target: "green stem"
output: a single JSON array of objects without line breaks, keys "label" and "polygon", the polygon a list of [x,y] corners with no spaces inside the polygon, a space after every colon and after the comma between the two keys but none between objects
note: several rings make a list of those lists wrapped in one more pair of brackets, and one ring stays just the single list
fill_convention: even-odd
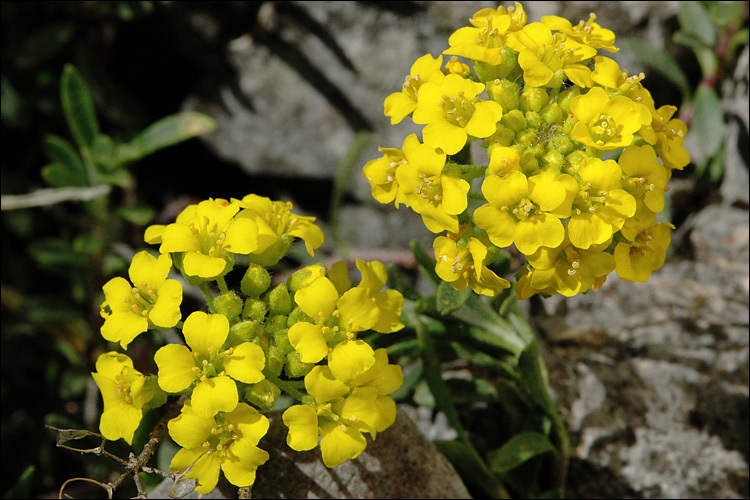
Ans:
[{"label": "green stem", "polygon": [[210,312],[213,313],[215,312],[213,302],[214,298],[206,282],[200,283],[200,288],[203,293],[207,303]]},{"label": "green stem", "polygon": [[451,425],[458,434],[458,438],[474,457],[474,461],[482,466],[485,477],[493,479],[492,484],[479,484],[491,498],[510,498],[510,496],[488,467],[471,442],[467,432],[463,427],[454,406],[447,386],[442,377],[437,351],[433,340],[428,329],[422,321],[418,320],[416,326],[417,339],[420,345],[423,361],[425,378],[435,399],[436,404],[443,412]]},{"label": "green stem", "polygon": [[461,164],[462,178],[470,182],[473,179],[485,176],[487,168],[487,166],[475,165]]},{"label": "green stem", "polygon": [[214,280],[216,281],[220,291],[222,294],[226,294],[230,292],[225,281],[224,276],[219,276]]},{"label": "green stem", "polygon": [[266,378],[273,383],[282,390],[297,399],[298,401],[303,402],[309,398],[309,397],[304,394],[296,388],[294,382],[286,381],[282,380],[278,377],[266,374]]}]

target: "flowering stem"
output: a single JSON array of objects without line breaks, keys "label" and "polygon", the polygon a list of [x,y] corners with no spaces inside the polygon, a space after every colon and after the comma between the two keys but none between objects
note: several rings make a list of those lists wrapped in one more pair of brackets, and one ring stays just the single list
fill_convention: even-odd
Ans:
[{"label": "flowering stem", "polygon": [[283,381],[278,377],[266,374],[266,378],[269,380],[282,390],[295,398],[299,401],[302,402],[306,395],[293,386],[296,385],[289,381]]},{"label": "flowering stem", "polygon": [[477,165],[471,165],[463,164],[465,165],[460,165],[462,173],[462,178],[465,180],[470,181],[476,178],[485,176],[487,170],[487,166]]},{"label": "flowering stem", "polygon": [[223,276],[219,276],[215,279],[216,281],[218,286],[221,293],[224,294],[230,293],[228,288],[225,280]]},{"label": "flowering stem", "polygon": [[213,303],[214,298],[206,282],[200,283],[200,288],[203,293],[207,303],[210,312],[215,313]]}]

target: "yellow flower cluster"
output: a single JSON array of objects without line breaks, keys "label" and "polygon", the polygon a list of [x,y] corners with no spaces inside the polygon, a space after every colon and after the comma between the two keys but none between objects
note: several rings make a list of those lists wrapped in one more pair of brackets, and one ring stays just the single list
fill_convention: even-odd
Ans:
[{"label": "yellow flower cluster", "polygon": [[[359,455],[367,447],[363,432],[374,436],[395,421],[395,403],[387,396],[404,382],[400,366],[389,364],[385,350],[374,350],[357,335],[367,331],[392,333],[404,327],[399,320],[404,301],[400,292],[385,289],[387,273],[383,263],[356,261],[362,280],[354,288],[344,261],[327,268],[320,264],[303,268],[275,287],[268,269],[286,255],[296,237],[303,240],[310,255],[323,243],[323,234],[312,218],[294,214],[292,205],[251,194],[239,200],[210,199],[186,207],[172,224],[149,226],[145,233],[145,242],[160,245],[158,258],[143,250],[134,257],[129,270],[130,281],[118,276],[104,285],[102,336],[125,349],[142,333],[150,329],[180,329],[185,342],[165,344],[153,355],[159,373],[148,376],[136,370],[130,357],[111,351],[100,356],[93,374],[105,401],[99,429],[107,439],[132,441],[145,410],[165,404],[169,394],[188,396],[179,416],[168,422],[169,435],[181,447],[169,467],[199,481],[195,492],[206,493],[215,488],[221,471],[234,486],[252,486],[257,468],[268,460],[268,454],[258,446],[270,423],[262,413],[273,409],[283,390],[302,403],[289,408],[282,417],[289,427],[288,443],[294,450],[310,450],[320,442],[324,461],[331,468]],[[167,277],[174,266],[192,286],[200,286],[207,298],[208,311],[192,311],[182,323],[182,284]],[[236,265],[236,255],[246,255],[249,262],[238,292],[228,289],[225,277]],[[221,294],[215,296],[208,284],[214,280]]]},{"label": "yellow flower cluster", "polygon": [[[537,293],[571,295],[599,288],[614,269],[623,280],[644,281],[663,264],[670,241],[670,224],[656,221],[656,214],[664,209],[664,195],[672,169],[682,169],[691,160],[683,145],[686,125],[674,117],[675,106],[656,107],[648,91],[641,83],[643,75],[631,76],[599,51],[617,52],[614,33],[596,23],[594,14],[575,25],[558,16],[544,16],[541,22],[529,23],[520,3],[516,7],[479,10],[470,20],[471,26],[460,28],[448,40],[450,47],[442,54],[454,56],[443,65],[443,56],[424,55],[414,63],[401,91],[386,97],[384,111],[394,125],[410,115],[415,124],[424,125],[421,142],[415,133],[406,138],[401,149],[381,148],[384,157],[367,162],[363,170],[377,202],[406,205],[421,215],[425,225],[432,233],[448,232],[435,238],[436,274],[459,290],[469,286],[478,293],[492,296],[511,284],[489,268],[501,249],[513,245],[527,258],[515,284],[518,296],[525,299]],[[470,165],[471,146],[475,142],[488,150],[486,165]]]}]

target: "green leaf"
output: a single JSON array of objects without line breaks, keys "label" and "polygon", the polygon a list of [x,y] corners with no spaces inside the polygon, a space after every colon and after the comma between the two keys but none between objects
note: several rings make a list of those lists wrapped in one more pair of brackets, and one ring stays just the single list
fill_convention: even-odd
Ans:
[{"label": "green leaf", "polygon": [[497,478],[493,476],[486,464],[482,462],[475,452],[465,444],[459,441],[435,440],[433,442],[440,452],[444,454],[452,464],[463,480],[468,485],[474,486],[474,488],[481,489],[491,498],[506,498],[507,493],[502,488]]},{"label": "green leaf", "polygon": [[74,139],[80,148],[89,147],[93,144],[100,131],[90,89],[82,75],[73,65],[68,64],[64,67],[61,82],[61,100],[66,119]]},{"label": "green leaf", "polygon": [[746,2],[738,1],[729,2],[723,1],[721,2],[707,2],[706,4],[710,18],[716,24],[720,26],[726,26],[734,21],[740,21]]},{"label": "green leaf", "polygon": [[714,75],[717,70],[719,63],[719,58],[714,48],[705,46],[701,41],[692,34],[683,31],[679,31],[674,34],[673,39],[676,43],[686,46],[693,50],[698,61],[701,73],[705,77],[709,77]]},{"label": "green leaf", "polygon": [[526,343],[518,334],[511,324],[502,318],[476,294],[471,294],[461,309],[451,314],[451,317],[481,328],[477,329],[469,329],[470,335],[480,342],[484,342],[501,348],[516,356],[520,354]]},{"label": "green leaf", "polygon": [[456,290],[450,283],[445,282],[441,282],[438,286],[436,298],[436,308],[440,314],[446,315],[456,311],[462,308],[472,294],[471,288],[467,287],[460,291]]},{"label": "green leaf", "polygon": [[707,85],[701,85],[696,92],[694,102],[694,111],[691,123],[691,133],[695,134],[697,138],[705,158],[713,157],[722,147],[724,131],[724,118],[720,100],[714,89]]},{"label": "green leaf", "polygon": [[138,205],[134,206],[121,206],[116,213],[126,220],[138,226],[143,226],[149,223],[155,215],[154,209],[145,205]]},{"label": "green leaf", "polygon": [[25,41],[18,51],[15,55],[15,61],[18,68],[26,70],[37,68],[63,50],[71,40],[75,32],[76,27],[74,23],[66,22],[54,22],[46,25],[25,37]]},{"label": "green leaf", "polygon": [[436,275],[435,268],[436,262],[434,258],[429,255],[417,241],[411,241],[410,247],[420,268],[429,279],[436,285],[443,281]]},{"label": "green leaf", "polygon": [[98,135],[95,140],[91,148],[91,158],[100,170],[104,172],[115,172],[124,162],[118,157],[118,146],[108,135]]},{"label": "green leaf", "polygon": [[98,180],[101,182],[121,187],[126,188],[130,186],[132,182],[132,176],[128,170],[124,169],[120,169],[110,173],[100,173],[98,176]]},{"label": "green leaf", "polygon": [[505,473],[515,468],[534,457],[547,453],[556,453],[556,449],[544,435],[536,432],[525,432],[517,435],[512,438],[499,449],[488,453],[489,464],[492,470],[497,473]]},{"label": "green leaf", "polygon": [[120,152],[121,160],[133,161],[144,157],[162,149],[198,136],[214,131],[218,125],[214,119],[206,115],[196,112],[184,112],[163,118],[151,125],[129,142]]},{"label": "green leaf", "polygon": [[72,186],[81,187],[88,185],[87,180],[77,172],[71,171],[71,169],[65,165],[60,163],[53,163],[43,167],[41,171],[42,178],[50,185],[54,187],[68,187]]},{"label": "green leaf", "polygon": [[61,239],[44,239],[30,243],[29,250],[32,256],[42,268],[55,269],[62,267],[85,267],[88,263],[87,256],[75,251],[70,243]]},{"label": "green leaf", "polygon": [[680,2],[678,9],[678,19],[682,29],[699,40],[704,44],[708,46],[713,47],[716,42],[716,30],[708,14],[700,2]]},{"label": "green leaf", "polygon": [[0,107],[0,115],[4,122],[15,127],[19,127],[23,122],[24,118],[22,114],[23,103],[20,94],[10,80],[4,75],[0,75],[0,100],[3,104]]},{"label": "green leaf", "polygon": [[72,144],[63,138],[55,135],[47,135],[44,140],[44,145],[47,156],[52,163],[59,163],[65,165],[71,172],[78,173],[85,178],[87,177],[86,168],[80,156]]},{"label": "green leaf", "polygon": [[667,51],[656,48],[650,43],[641,39],[630,38],[619,41],[622,48],[632,53],[638,60],[663,76],[676,86],[683,96],[683,100],[686,100],[690,93],[690,85],[687,77],[679,65]]},{"label": "green leaf", "polygon": [[537,404],[551,417],[557,418],[557,411],[549,392],[548,381],[548,374],[545,366],[542,361],[538,346],[536,340],[532,340],[523,351],[519,359],[520,382],[522,386],[532,397]]},{"label": "green leaf", "polygon": [[35,466],[31,465],[24,470],[10,489],[4,493],[2,498],[5,499],[30,498],[29,493],[34,478]]}]

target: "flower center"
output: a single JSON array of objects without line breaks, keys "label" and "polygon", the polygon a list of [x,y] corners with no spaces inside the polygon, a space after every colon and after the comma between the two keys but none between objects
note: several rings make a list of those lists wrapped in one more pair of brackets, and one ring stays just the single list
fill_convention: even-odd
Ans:
[{"label": "flower center", "polygon": [[444,111],[445,119],[450,123],[459,127],[464,128],[468,123],[474,112],[474,106],[466,97],[464,91],[459,91],[457,95],[448,96],[443,93],[442,100],[440,104]]},{"label": "flower center", "polygon": [[589,130],[592,138],[598,146],[602,146],[619,135],[619,128],[610,115],[600,114],[599,116],[592,120],[589,126]]}]

